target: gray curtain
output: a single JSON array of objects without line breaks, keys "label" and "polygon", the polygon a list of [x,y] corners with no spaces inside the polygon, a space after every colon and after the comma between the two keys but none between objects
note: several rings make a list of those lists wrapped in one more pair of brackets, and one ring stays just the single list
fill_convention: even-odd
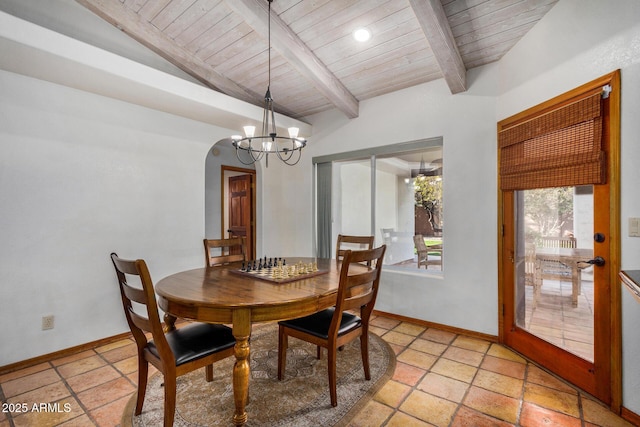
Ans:
[{"label": "gray curtain", "polygon": [[332,214],[331,203],[332,171],[332,162],[325,163],[316,163],[317,171],[317,256],[320,258],[331,258],[332,247],[332,231],[331,226]]}]

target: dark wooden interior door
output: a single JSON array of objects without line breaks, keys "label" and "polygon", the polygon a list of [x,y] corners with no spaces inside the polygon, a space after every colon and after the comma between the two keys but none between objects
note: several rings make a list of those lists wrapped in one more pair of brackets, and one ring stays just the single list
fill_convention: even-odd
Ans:
[{"label": "dark wooden interior door", "polygon": [[229,216],[229,226],[227,231],[231,237],[238,236],[245,237],[246,243],[247,257],[250,259],[255,257],[253,244],[252,209],[252,202],[253,198],[252,191],[252,174],[233,176],[228,178],[229,198],[228,202]]}]

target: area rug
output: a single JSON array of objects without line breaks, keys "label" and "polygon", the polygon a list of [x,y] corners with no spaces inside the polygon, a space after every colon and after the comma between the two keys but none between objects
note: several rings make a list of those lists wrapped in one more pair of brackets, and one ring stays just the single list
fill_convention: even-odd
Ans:
[{"label": "area rug", "polygon": [[[285,378],[282,382],[277,380],[277,323],[253,327],[251,342],[251,377],[249,387],[249,401],[246,407],[248,418],[246,426],[288,426],[292,427],[313,426],[345,426],[371,398],[393,375],[396,361],[393,351],[388,344],[375,334],[369,334],[371,381],[365,381],[360,353],[359,340],[353,341],[337,354],[337,386],[338,406],[334,408],[330,403],[327,368],[327,355],[325,349],[321,360],[316,359],[316,346],[290,337]],[[232,369],[235,359],[231,357],[214,364],[214,381],[206,383],[204,369],[196,371],[178,378],[176,414],[174,426],[186,427],[203,426],[231,426],[234,412],[232,381]],[[164,402],[161,373],[157,373],[149,379],[142,415],[134,416],[136,394],[132,396],[123,413],[122,427],[153,427],[162,425]]]}]

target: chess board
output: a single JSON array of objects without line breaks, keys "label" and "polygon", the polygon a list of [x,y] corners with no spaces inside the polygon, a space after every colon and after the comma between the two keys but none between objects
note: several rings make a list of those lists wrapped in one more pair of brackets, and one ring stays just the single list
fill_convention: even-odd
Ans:
[{"label": "chess board", "polygon": [[315,271],[295,275],[284,278],[279,278],[273,277],[274,266],[269,266],[265,267],[252,269],[233,269],[229,270],[231,273],[242,276],[261,280],[273,283],[288,283],[305,279],[328,273],[328,270],[324,269],[319,269]]}]

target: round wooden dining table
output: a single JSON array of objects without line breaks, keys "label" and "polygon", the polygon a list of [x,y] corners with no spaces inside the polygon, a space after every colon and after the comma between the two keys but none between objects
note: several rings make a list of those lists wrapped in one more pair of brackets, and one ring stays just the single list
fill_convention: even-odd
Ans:
[{"label": "round wooden dining table", "polygon": [[169,328],[173,328],[177,317],[210,323],[231,324],[235,340],[235,362],[233,370],[233,387],[235,410],[232,421],[236,425],[242,425],[246,423],[248,416],[245,409],[248,395],[250,372],[249,356],[250,352],[249,340],[252,323],[276,321],[299,317],[311,314],[335,305],[339,281],[340,262],[333,259],[295,258],[286,258],[287,264],[317,262],[318,273],[303,276],[298,280],[276,282],[254,274],[239,273],[240,264],[230,264],[225,266],[194,269],[177,273],[164,278],[155,284],[159,305],[165,313],[165,321]]}]

